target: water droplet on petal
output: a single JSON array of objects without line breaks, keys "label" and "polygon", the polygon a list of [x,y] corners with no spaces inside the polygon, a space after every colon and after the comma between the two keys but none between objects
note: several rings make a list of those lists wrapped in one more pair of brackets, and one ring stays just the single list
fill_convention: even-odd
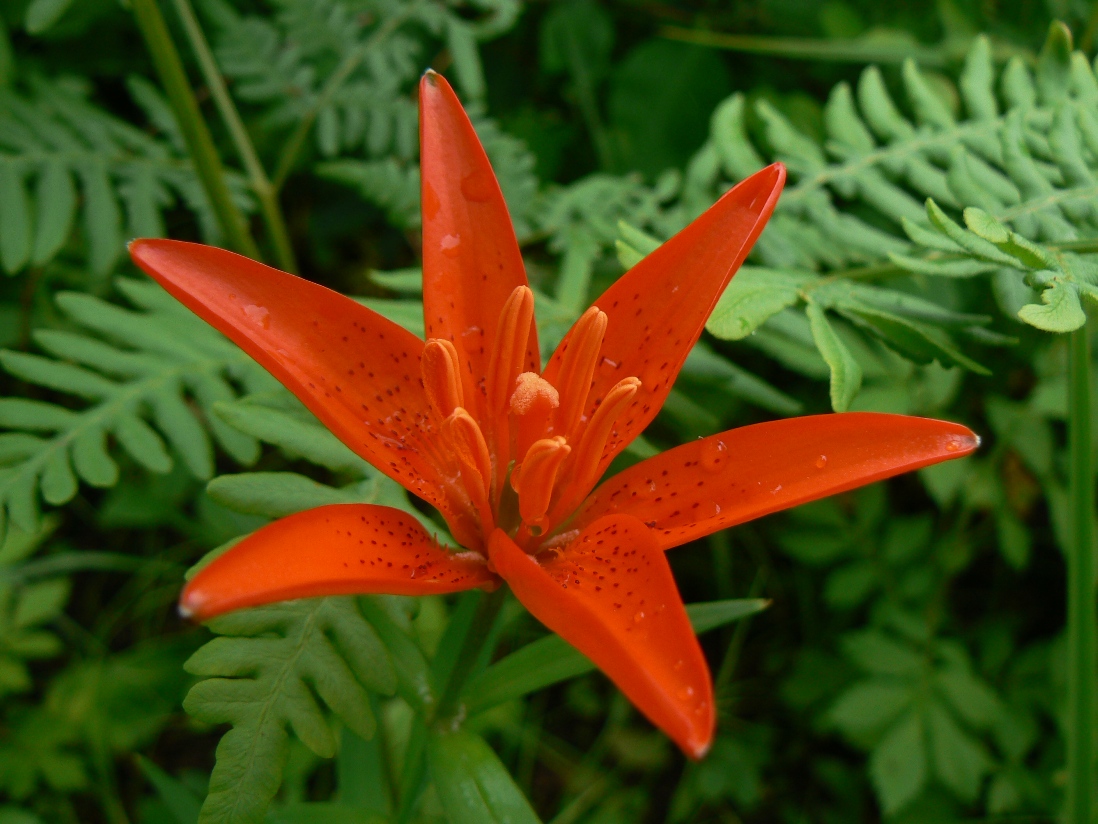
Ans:
[{"label": "water droplet on petal", "polygon": [[826,465],[828,459],[826,455],[821,455],[816,459],[815,464],[818,469],[823,469]]},{"label": "water droplet on petal", "polygon": [[680,671],[683,667],[685,663],[683,659],[680,659],[674,664],[673,669],[676,671]]},{"label": "water droplet on petal", "polygon": [[728,456],[728,449],[725,443],[720,440],[706,442],[701,448],[700,463],[702,468],[710,472],[717,472],[723,469]]},{"label": "water droplet on petal", "polygon": [[264,329],[270,329],[270,313],[267,308],[251,304],[243,307],[243,311],[250,321],[258,325]]},{"label": "water droplet on petal", "polygon": [[645,615],[644,611],[638,611],[633,617],[634,623],[638,624],[644,619]]},{"label": "water droplet on petal", "polygon": [[440,239],[440,248],[443,253],[450,257],[455,257],[459,254],[459,250],[461,242],[460,236],[455,234],[447,234]]},{"label": "water droplet on petal", "polygon": [[694,691],[692,687],[687,686],[678,690],[677,694],[679,699],[685,701],[689,699],[694,696]]},{"label": "water droplet on petal", "polygon": [[489,200],[494,192],[491,178],[487,173],[477,171],[465,177],[461,181],[460,188],[463,195],[467,200],[475,202],[484,202]]},{"label": "water droplet on petal", "polygon": [[946,450],[949,452],[956,452],[960,450],[961,446],[957,438],[951,438],[946,445]]}]

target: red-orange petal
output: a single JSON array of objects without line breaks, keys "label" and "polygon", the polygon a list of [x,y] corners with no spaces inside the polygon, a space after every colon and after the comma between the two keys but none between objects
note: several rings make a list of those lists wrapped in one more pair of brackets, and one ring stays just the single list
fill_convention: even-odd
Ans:
[{"label": "red-orange petal", "polygon": [[582,528],[614,513],[631,514],[647,523],[661,548],[671,548],[735,524],[936,463],[970,454],[980,442],[969,428],[950,422],[909,416],[873,413],[845,413],[793,418],[742,427],[679,446],[641,462],[605,481],[587,500],[570,527]]},{"label": "red-orange petal", "polygon": [[576,540],[558,553],[548,551],[538,560],[524,552],[498,528],[489,539],[490,558],[496,570],[532,614],[594,662],[649,719],[693,758],[701,758],[710,747],[716,718],[709,671],[666,560],[649,529],[632,516],[608,516],[587,527]]},{"label": "red-orange petal", "polygon": [[448,518],[456,518],[440,480],[433,427],[420,373],[420,361],[424,343],[408,331],[354,301],[327,288],[219,248],[180,241],[141,239],[129,245],[134,261],[182,303],[235,342],[299,398],[346,446],[414,493],[436,505]]},{"label": "red-orange petal", "polygon": [[[736,185],[699,217],[628,271],[593,303],[609,318],[585,413],[590,417],[605,395],[622,377],[637,376],[643,384],[606,445],[597,475],[601,475],[614,457],[646,427],[659,411],[684,362],[726,285],[740,266],[770,217],[785,181],[785,167],[777,162]],[[554,386],[570,334],[560,343],[543,374]]]},{"label": "red-orange petal", "polygon": [[[487,373],[496,339],[496,329],[504,304],[517,286],[529,286],[522,259],[504,198],[485,152],[455,93],[443,77],[429,70],[420,82],[420,121],[423,236],[423,294],[426,337],[452,340],[464,356],[469,390],[468,407],[483,427],[487,425],[482,388],[478,384]],[[525,371],[540,372],[540,358],[535,329],[528,336]]]},{"label": "red-orange petal", "polygon": [[499,581],[473,553],[458,555],[441,548],[411,515],[389,507],[365,504],[336,504],[308,510],[275,521],[240,541],[197,573],[186,586],[180,600],[181,613],[202,621],[232,610],[291,599],[337,595],[379,593],[403,595],[443,594],[478,587],[494,587]]}]

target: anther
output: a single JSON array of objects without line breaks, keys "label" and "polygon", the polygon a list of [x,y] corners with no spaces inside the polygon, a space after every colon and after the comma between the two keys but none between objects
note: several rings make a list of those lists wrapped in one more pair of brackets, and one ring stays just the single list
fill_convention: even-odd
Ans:
[{"label": "anther", "polygon": [[527,286],[518,286],[509,296],[501,312],[487,377],[487,386],[489,409],[494,413],[505,411],[517,378],[523,370],[534,314],[533,292]]},{"label": "anther", "polygon": [[557,414],[556,432],[572,439],[587,404],[587,400],[607,326],[607,315],[593,305],[577,321],[568,339],[568,345],[563,357],[556,383],[562,399],[562,404]]},{"label": "anther", "polygon": [[443,339],[429,339],[426,343],[421,356],[421,373],[429,402],[440,418],[447,419],[456,408],[464,406],[464,395],[462,387],[459,356],[453,342]]},{"label": "anther", "polygon": [[522,463],[511,473],[511,484],[519,498],[519,510],[522,521],[530,526],[533,533],[541,527],[549,506],[560,466],[571,451],[564,438],[558,436],[535,442],[526,453]]},{"label": "anther", "polygon": [[465,488],[480,518],[483,533],[488,534],[495,526],[489,496],[492,473],[491,457],[483,434],[479,426],[464,408],[457,407],[443,423],[443,432],[459,463]]},{"label": "anther", "polygon": [[606,445],[615,425],[639,390],[642,381],[635,377],[627,377],[616,384],[607,394],[592,416],[585,429],[576,450],[570,470],[571,477],[568,482],[569,496],[557,502],[553,510],[563,512],[570,512],[587,493],[597,480],[598,468]]}]

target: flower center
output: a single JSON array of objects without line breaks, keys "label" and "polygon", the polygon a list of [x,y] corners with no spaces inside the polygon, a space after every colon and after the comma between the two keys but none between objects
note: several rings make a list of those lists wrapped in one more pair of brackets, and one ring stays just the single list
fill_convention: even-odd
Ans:
[{"label": "flower center", "polygon": [[[507,531],[519,545],[532,554],[575,509],[597,481],[605,446],[642,384],[637,377],[626,377],[610,389],[588,417],[591,388],[607,326],[607,314],[592,306],[575,324],[566,343],[555,385],[534,372],[523,371],[533,318],[533,295],[529,287],[517,287],[502,308],[487,375],[479,388],[463,384],[460,354],[452,341],[428,339],[421,362],[424,385],[430,405],[439,419],[444,451],[452,458],[458,475],[451,489],[459,496],[459,508],[470,513],[479,523],[483,541],[497,525]],[[480,424],[468,411],[480,397],[484,400]]]}]

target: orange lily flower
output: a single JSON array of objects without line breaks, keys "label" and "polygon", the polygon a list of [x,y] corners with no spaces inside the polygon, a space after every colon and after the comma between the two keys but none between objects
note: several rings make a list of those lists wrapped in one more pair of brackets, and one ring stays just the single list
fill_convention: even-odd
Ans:
[{"label": "orange lily flower", "polygon": [[425,341],[343,295],[224,250],[169,240],[137,240],[130,246],[134,261],[187,306],[234,341],[283,383],[348,447],[441,512],[461,552],[442,546],[405,512],[368,504],[326,506],[285,517],[253,533],[205,567],[184,588],[180,608],[197,619],[278,600],[353,593],[431,594],[507,584],[531,613],[596,663],[647,717],[692,757],[702,757],[712,740],[716,716],[709,672],[663,551],[762,515],[971,452],[979,439],[958,424],[896,415],[848,413],[797,418],[744,427],[677,447],[633,466],[594,489],[610,462],[654,419],[718,298],[767,222],[786,178],[778,163],[736,185],[705,213],[624,275],[581,316],[541,370],[532,294],[499,185],[459,100],[442,77],[429,71],[420,85]]}]

